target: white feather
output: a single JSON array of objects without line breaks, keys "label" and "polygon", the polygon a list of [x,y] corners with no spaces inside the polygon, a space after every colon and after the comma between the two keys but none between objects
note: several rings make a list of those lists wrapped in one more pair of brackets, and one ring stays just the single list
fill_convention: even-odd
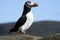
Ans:
[{"label": "white feather", "polygon": [[34,18],[34,17],[31,11],[29,13],[28,12],[26,16],[27,18],[27,19],[24,25],[19,28],[20,31],[21,29],[23,33],[24,32],[28,29],[30,29],[28,28],[32,25]]}]

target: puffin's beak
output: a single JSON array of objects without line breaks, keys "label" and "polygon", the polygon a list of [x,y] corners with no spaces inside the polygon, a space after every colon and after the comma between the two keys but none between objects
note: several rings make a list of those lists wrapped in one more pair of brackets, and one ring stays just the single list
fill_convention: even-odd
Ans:
[{"label": "puffin's beak", "polygon": [[35,3],[30,4],[33,6],[31,7],[38,7],[38,5],[39,4]]}]

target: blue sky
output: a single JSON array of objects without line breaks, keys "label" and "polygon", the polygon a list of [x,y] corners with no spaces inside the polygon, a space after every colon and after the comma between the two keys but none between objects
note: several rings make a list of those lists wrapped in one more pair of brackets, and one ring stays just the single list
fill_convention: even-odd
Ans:
[{"label": "blue sky", "polygon": [[[36,8],[32,8],[32,12],[33,12],[35,18],[34,21],[40,21],[47,20],[60,21],[60,0],[32,0],[30,1],[37,2],[39,5],[40,6]],[[28,0],[0,0],[0,23],[11,22],[17,21],[20,17],[23,11],[23,7],[24,3]]]}]

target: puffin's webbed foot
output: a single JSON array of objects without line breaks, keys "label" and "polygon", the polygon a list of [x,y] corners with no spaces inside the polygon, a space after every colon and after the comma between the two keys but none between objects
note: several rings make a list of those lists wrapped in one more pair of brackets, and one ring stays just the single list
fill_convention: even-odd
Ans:
[{"label": "puffin's webbed foot", "polygon": [[24,36],[25,32],[22,32],[20,31],[18,32],[20,36]]}]

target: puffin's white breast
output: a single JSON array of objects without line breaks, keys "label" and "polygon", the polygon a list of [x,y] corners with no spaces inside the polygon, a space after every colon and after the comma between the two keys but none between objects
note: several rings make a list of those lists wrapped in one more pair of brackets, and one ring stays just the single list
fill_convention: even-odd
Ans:
[{"label": "puffin's white breast", "polygon": [[21,31],[22,29],[22,33],[23,32],[29,28],[32,24],[34,19],[34,17],[31,11],[30,12],[26,14],[27,19],[24,25],[19,28]]}]

